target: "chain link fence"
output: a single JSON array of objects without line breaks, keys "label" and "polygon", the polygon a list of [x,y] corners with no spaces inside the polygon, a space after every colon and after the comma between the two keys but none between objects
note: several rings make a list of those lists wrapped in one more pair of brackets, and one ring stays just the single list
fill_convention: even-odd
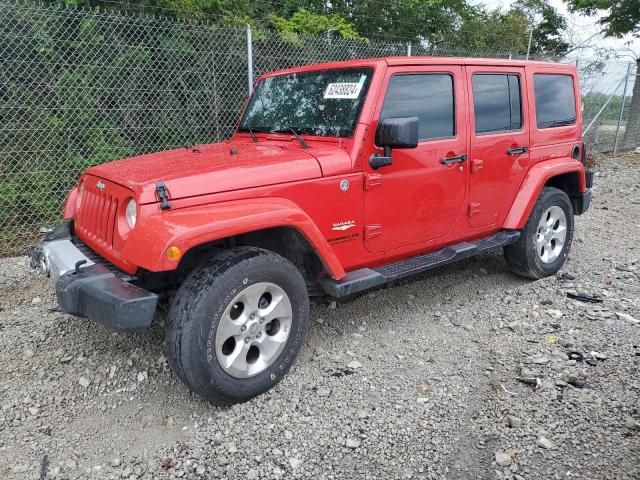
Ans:
[{"label": "chain link fence", "polygon": [[583,125],[584,138],[592,152],[605,153],[632,150],[640,146],[640,133],[638,129],[637,112],[635,125],[629,125],[629,120],[631,113],[631,99],[633,92],[640,96],[640,88],[636,84],[638,73],[636,64],[627,62],[600,62],[595,61],[579,68],[581,75],[581,88],[583,108]]},{"label": "chain link fence", "polygon": [[[80,172],[89,166],[132,155],[187,145],[215,142],[229,137],[232,133],[252,80],[261,74],[272,70],[323,61],[398,55],[439,55],[515,57],[508,52],[460,52],[394,42],[348,40],[325,37],[284,40],[277,35],[254,33],[250,40],[247,30],[140,15],[58,8],[52,6],[0,3],[0,257],[22,253],[27,245],[35,242],[39,231],[59,221],[66,194],[73,186]],[[610,101],[592,130],[598,150],[613,150],[612,126],[618,101]],[[621,86],[605,91],[592,81],[585,84],[585,119],[594,118],[611,92],[622,98]],[[627,97],[633,90],[633,85],[627,85]],[[628,116],[628,106],[621,111]]]}]

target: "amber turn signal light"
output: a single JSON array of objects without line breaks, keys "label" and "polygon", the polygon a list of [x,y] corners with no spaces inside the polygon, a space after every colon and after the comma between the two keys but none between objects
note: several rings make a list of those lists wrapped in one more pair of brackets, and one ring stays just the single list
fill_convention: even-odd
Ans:
[{"label": "amber turn signal light", "polygon": [[179,248],[175,246],[170,246],[166,251],[166,257],[170,260],[174,260],[174,261],[179,259],[181,255],[181,252]]}]

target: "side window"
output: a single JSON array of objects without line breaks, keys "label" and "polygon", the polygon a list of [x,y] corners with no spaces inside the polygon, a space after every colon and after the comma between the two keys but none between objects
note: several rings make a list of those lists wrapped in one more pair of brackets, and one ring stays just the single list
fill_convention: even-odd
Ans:
[{"label": "side window", "polygon": [[448,74],[404,74],[391,76],[381,112],[380,119],[396,117],[419,117],[419,139],[424,140],[451,137],[455,135],[454,118],[454,102],[453,77]]},{"label": "side window", "polygon": [[537,127],[541,129],[566,125],[576,124],[575,92],[574,94],[573,78],[569,75],[551,74],[534,74],[534,85],[536,109],[536,119]]},{"label": "side window", "polygon": [[481,133],[498,132],[502,131],[519,130],[522,126],[521,92],[519,76],[514,74],[489,74],[479,73],[472,76],[475,119],[475,133]]}]

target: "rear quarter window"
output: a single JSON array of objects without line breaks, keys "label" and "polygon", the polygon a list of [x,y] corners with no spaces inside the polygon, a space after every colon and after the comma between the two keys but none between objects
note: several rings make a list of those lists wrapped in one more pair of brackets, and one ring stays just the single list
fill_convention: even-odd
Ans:
[{"label": "rear quarter window", "polygon": [[561,126],[572,125],[576,123],[576,117],[575,96],[573,78],[571,75],[558,74],[534,74],[534,84],[536,111],[536,124],[539,129],[549,128]]}]

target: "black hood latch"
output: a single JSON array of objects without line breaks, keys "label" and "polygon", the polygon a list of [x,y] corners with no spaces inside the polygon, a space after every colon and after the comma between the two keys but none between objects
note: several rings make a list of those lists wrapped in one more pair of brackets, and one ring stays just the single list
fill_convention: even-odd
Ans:
[{"label": "black hood latch", "polygon": [[171,209],[171,204],[169,201],[170,197],[169,192],[164,182],[156,182],[156,195],[160,203],[160,208],[162,211]]}]

